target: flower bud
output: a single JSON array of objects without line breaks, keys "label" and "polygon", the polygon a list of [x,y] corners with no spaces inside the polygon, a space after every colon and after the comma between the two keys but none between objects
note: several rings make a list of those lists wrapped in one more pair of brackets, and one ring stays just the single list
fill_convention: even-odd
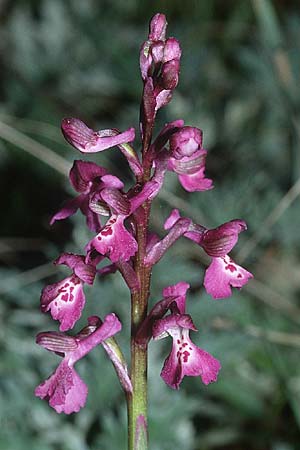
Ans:
[{"label": "flower bud", "polygon": [[165,40],[165,39],[167,24],[166,18],[164,14],[158,13],[154,15],[150,22],[149,31],[149,40],[157,41],[158,40]]},{"label": "flower bud", "polygon": [[161,83],[164,89],[168,90],[172,90],[175,89],[178,83],[179,69],[179,64],[180,66],[179,60],[174,59],[163,64],[161,74]]},{"label": "flower bud", "polygon": [[179,60],[181,56],[181,51],[180,46],[178,40],[172,37],[170,39],[169,37],[165,43],[164,48],[163,62],[167,62],[173,60],[173,59],[177,59]]},{"label": "flower bud", "polygon": [[151,45],[151,53],[154,63],[156,64],[160,63],[163,59],[164,55],[164,43],[161,41],[157,41]]}]

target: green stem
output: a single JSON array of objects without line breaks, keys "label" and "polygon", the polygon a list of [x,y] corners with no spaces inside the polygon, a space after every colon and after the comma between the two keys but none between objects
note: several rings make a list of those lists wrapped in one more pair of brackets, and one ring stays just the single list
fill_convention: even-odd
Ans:
[{"label": "green stem", "polygon": [[148,303],[150,285],[151,269],[144,267],[144,259],[146,252],[146,243],[150,209],[150,202],[146,202],[143,206],[143,211],[137,220],[137,234],[138,250],[135,262],[135,269],[140,282],[140,290],[136,293],[132,294],[131,303],[131,379],[133,387],[133,392],[127,396],[128,416],[128,450],[147,450],[148,446],[147,425],[147,345],[138,345],[135,340],[136,331],[146,316]]},{"label": "green stem", "polygon": [[[148,450],[147,410],[147,352],[148,348],[147,344],[143,345],[139,345],[136,341],[136,333],[147,314],[149,294],[150,294],[151,267],[145,267],[145,259],[149,221],[151,206],[151,201],[146,201],[135,215],[136,237],[138,248],[134,263],[134,267],[141,286],[137,292],[132,293],[131,300],[131,380],[133,389],[132,393],[127,394],[128,428],[128,450]],[[137,178],[137,182],[146,183],[151,177],[151,172],[152,162],[147,161],[146,155],[151,144],[153,125],[154,127],[154,117],[151,122],[143,121],[142,163],[143,173],[141,179]]]}]

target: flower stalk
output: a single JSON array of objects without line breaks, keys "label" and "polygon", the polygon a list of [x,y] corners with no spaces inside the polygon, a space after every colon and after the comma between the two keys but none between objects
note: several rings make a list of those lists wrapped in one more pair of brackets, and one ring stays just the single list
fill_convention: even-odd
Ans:
[{"label": "flower stalk", "polygon": [[[148,313],[152,267],[158,263],[177,240],[184,238],[192,241],[211,257],[211,263],[206,271],[203,284],[208,294],[214,299],[230,297],[232,287],[240,289],[253,275],[234,262],[228,254],[237,243],[239,234],[246,230],[246,223],[238,218],[210,230],[187,217],[181,217],[179,210],[172,210],[164,220],[165,236],[160,237],[150,229],[151,205],[163,185],[168,172],[176,174],[181,185],[187,192],[206,191],[213,188],[213,181],[205,176],[205,163],[207,152],[203,147],[203,134],[200,128],[185,126],[183,120],[178,119],[166,124],[154,139],[152,139],[156,116],[159,110],[170,102],[179,79],[181,48],[176,38],[166,38],[167,23],[164,14],[157,14],[151,19],[148,38],[142,45],[140,53],[140,67],[143,84],[143,93],[140,109],[141,155],[132,147],[136,132],[132,127],[122,132],[115,128],[95,131],[75,117],[62,120],[62,132],[67,141],[82,153],[102,152],[116,145],[126,158],[135,180],[133,186],[126,192],[124,182],[104,168],[92,162],[79,160],[75,161],[70,172],[70,182],[78,195],[67,202],[52,218],[51,223],[68,218],[80,210],[86,219],[86,224],[93,236],[84,248],[84,254],[63,253],[54,263],[69,266],[71,273],[67,278],[43,288],[40,301],[43,314],[49,312],[54,320],[60,321],[59,332],[54,331],[39,333],[36,343],[63,358],[54,373],[36,388],[35,395],[48,401],[50,406],[60,413],[70,414],[79,411],[85,404],[89,390],[74,368],[74,364],[101,343],[112,363],[126,396],[128,417],[128,450],[148,450],[147,354],[149,342],[168,337],[172,337],[172,349],[161,370],[161,379],[172,389],[178,389],[185,376],[198,376],[205,385],[217,380],[221,365],[216,358],[192,342],[189,333],[198,331],[186,309],[186,296],[190,285],[184,280],[163,288],[163,296]],[[84,290],[85,283],[92,286],[96,277],[102,277],[120,271],[131,295],[131,311],[130,364],[127,363],[115,336],[123,327],[115,312],[108,314],[103,321],[97,316],[89,317],[87,325],[75,335],[63,333],[72,329],[80,318],[86,301]],[[108,259],[108,264],[96,267]]]}]

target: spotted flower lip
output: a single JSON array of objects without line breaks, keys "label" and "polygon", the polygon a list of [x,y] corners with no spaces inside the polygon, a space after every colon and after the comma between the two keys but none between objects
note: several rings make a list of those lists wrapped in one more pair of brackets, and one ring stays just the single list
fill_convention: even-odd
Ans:
[{"label": "spotted flower lip", "polygon": [[78,412],[85,404],[88,392],[88,388],[73,367],[76,362],[83,357],[99,344],[117,333],[121,330],[121,324],[117,317],[113,313],[106,316],[103,323],[99,320],[98,325],[95,324],[95,316],[88,319],[88,327],[77,335],[73,337],[62,334],[64,333],[50,332],[39,333],[36,340],[38,344],[50,351],[55,352],[64,358],[52,375],[35,389],[35,395],[43,399],[47,399],[51,407],[55,409],[57,413],[61,413],[70,414],[74,412]]},{"label": "spotted flower lip", "polygon": [[62,132],[66,140],[74,147],[83,153],[93,153],[102,151],[115,146],[132,142],[135,138],[135,131],[133,127],[121,133],[112,129],[97,131],[90,129],[84,122],[77,118],[66,118],[62,120],[61,126]]},{"label": "spotted flower lip", "polygon": [[197,331],[190,316],[185,314],[172,314],[164,318],[156,321],[153,326],[153,335],[154,339],[159,339],[162,337],[171,336],[173,341],[171,353],[165,360],[163,368],[161,372],[161,376],[167,385],[174,389],[179,389],[184,376],[200,376],[204,384],[208,384],[217,380],[218,373],[221,367],[220,362],[207,352],[195,345],[191,340],[189,336],[189,330]]},{"label": "spotted flower lip", "polygon": [[112,262],[116,262],[120,260],[127,261],[137,252],[137,242],[130,232],[124,226],[125,216],[113,214],[106,224],[94,238],[90,242],[87,246],[88,256],[93,248],[97,250],[100,254],[108,256]]},{"label": "spotted flower lip", "polygon": [[55,262],[55,264],[65,264],[72,269],[73,273],[61,281],[44,287],[41,294],[40,303],[41,310],[43,313],[50,311],[52,318],[60,322],[60,330],[63,331],[73,328],[80,317],[85,304],[85,297],[83,289],[84,283],[88,284],[92,284],[95,278],[96,270],[92,264],[86,264],[84,256],[64,253]]},{"label": "spotted flower lip", "polygon": [[204,281],[204,286],[208,294],[209,294],[215,299],[220,299],[230,297],[232,293],[231,291],[231,287],[240,288],[244,286],[253,276],[252,274],[242,267],[237,264],[227,255],[222,257],[212,258],[212,262],[206,271]]}]

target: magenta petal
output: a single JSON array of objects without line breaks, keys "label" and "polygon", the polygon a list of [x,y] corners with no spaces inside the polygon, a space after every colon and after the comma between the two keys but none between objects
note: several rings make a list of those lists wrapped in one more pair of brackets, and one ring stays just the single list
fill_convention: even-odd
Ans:
[{"label": "magenta petal", "polygon": [[62,265],[63,264],[67,266],[73,270],[78,263],[84,262],[84,256],[65,252],[67,253],[62,253],[54,262],[54,264],[58,265]]},{"label": "magenta petal", "polygon": [[43,399],[48,399],[50,406],[55,409],[57,413],[63,412],[67,414],[70,414],[74,412],[78,412],[85,404],[88,391],[87,387],[74,369],[68,365],[68,361],[64,359],[52,375],[35,389],[35,395]]},{"label": "magenta petal", "polygon": [[212,262],[206,271],[204,281],[204,286],[208,294],[209,294],[215,299],[227,298],[231,296],[231,287],[235,287],[240,288],[246,284],[253,276],[252,274],[237,264],[226,254],[224,257],[212,258]]},{"label": "magenta petal", "polygon": [[79,348],[73,352],[72,357],[72,361],[74,362],[80,359],[88,353],[95,347],[107,339],[113,336],[120,331],[122,327],[121,323],[115,314],[111,313],[105,317],[103,322],[96,316],[92,316],[88,319],[89,323],[89,326],[93,325],[96,329],[86,337],[82,338],[80,336]]},{"label": "magenta petal", "polygon": [[181,50],[179,42],[176,38],[172,37],[166,40],[164,48],[163,63],[165,63],[174,60],[179,60],[181,57]]},{"label": "magenta petal", "polygon": [[[179,282],[177,284],[164,288],[163,293],[164,299],[156,303],[138,329],[136,336],[136,341],[142,345],[152,338],[152,334],[154,338],[159,338],[161,334],[165,334],[166,329],[170,326],[170,318],[162,322],[158,319],[161,319],[169,309],[173,312],[180,313],[181,324],[183,324],[191,329],[195,329],[190,317],[184,314],[185,312],[186,293],[190,285],[185,282]],[[178,324],[175,319],[175,326],[179,325]],[[174,318],[175,314],[168,317]]]},{"label": "magenta petal", "polygon": [[164,298],[171,297],[176,297],[175,301],[179,310],[180,314],[184,314],[185,312],[186,295],[187,291],[190,287],[189,283],[181,281],[174,285],[169,286],[163,289],[163,296]]},{"label": "magenta petal", "polygon": [[184,188],[186,190],[189,192],[200,191],[204,191],[209,190],[213,188],[213,182],[211,179],[205,178],[205,173],[204,175],[205,167],[202,167],[199,171],[192,174],[187,174],[179,175],[179,180],[181,184]]},{"label": "magenta petal", "polygon": [[129,260],[137,251],[137,242],[129,231],[125,227],[123,223],[125,217],[113,215],[108,221],[95,238],[88,244],[88,248],[95,248],[100,254],[108,256],[112,262],[116,262],[121,259],[125,261]]},{"label": "magenta petal", "polygon": [[124,188],[124,183],[117,177],[113,175],[109,174],[102,176],[102,179],[101,179],[104,184],[104,187],[111,188],[115,188],[120,190]]},{"label": "magenta petal", "polygon": [[202,143],[203,135],[202,130],[194,127],[186,126],[179,130],[170,137],[170,149],[172,153],[172,157],[179,159],[186,156],[191,156],[198,150],[202,148]]},{"label": "magenta petal", "polygon": [[164,229],[167,230],[171,228],[177,221],[181,217],[178,209],[173,209],[170,214],[166,220],[164,224]]},{"label": "magenta petal", "polygon": [[78,412],[85,403],[88,390],[86,385],[81,379],[73,368],[74,363],[82,358],[96,346],[120,331],[122,326],[119,320],[115,314],[111,313],[106,316],[103,322],[96,316],[92,316],[88,318],[88,325],[84,328],[74,337],[55,332],[48,332],[40,333],[37,337],[37,343],[47,349],[65,357],[54,373],[44,382],[37,387],[34,394],[40,398],[49,400],[49,405],[59,413],[63,412],[67,414]]},{"label": "magenta petal", "polygon": [[52,318],[60,322],[60,330],[65,331],[72,328],[80,317],[85,303],[85,298],[81,280],[76,276],[72,275],[58,283],[46,286],[43,290],[41,296],[41,308],[42,312],[46,312],[50,310]]},{"label": "magenta petal", "polygon": [[169,139],[172,134],[176,133],[179,129],[183,127],[184,123],[184,121],[180,119],[179,119],[166,124],[165,125],[153,143],[154,151],[156,154],[161,151]]},{"label": "magenta petal", "polygon": [[156,320],[152,328],[153,337],[156,341],[162,338],[165,338],[168,334],[172,336],[175,332],[176,334],[178,329],[190,329],[194,331],[198,331],[194,324],[190,315],[186,314],[171,314],[163,318]]},{"label": "magenta petal", "polygon": [[149,27],[150,28],[149,33],[149,39],[155,41],[159,40],[163,40],[165,39],[167,24],[166,17],[164,14],[158,13],[152,17]]},{"label": "magenta petal", "polygon": [[76,265],[74,269],[74,272],[77,277],[85,283],[91,285],[93,284],[95,278],[96,272],[96,267],[90,264],[84,264],[86,263],[82,262]]},{"label": "magenta petal", "polygon": [[52,331],[44,332],[39,333],[36,337],[36,343],[41,346],[50,351],[64,355],[65,353],[73,351],[78,348],[78,344],[76,338],[73,336],[69,336],[64,333]]},{"label": "magenta petal", "polygon": [[188,329],[182,329],[180,327],[169,330],[169,334],[172,336],[173,342],[171,353],[165,361],[161,374],[161,376],[168,385],[174,389],[178,389],[181,382],[184,376],[200,376],[204,384],[208,384],[211,382],[216,381],[218,373],[221,367],[219,361],[205,351],[199,348],[190,341]]},{"label": "magenta petal", "polygon": [[114,146],[130,142],[134,140],[135,136],[135,132],[134,128],[131,128],[122,133],[109,129],[96,132],[91,129],[83,122],[79,119],[73,118],[67,118],[62,120],[62,131],[67,141],[73,146],[84,153],[93,153],[105,150]]},{"label": "magenta petal", "polygon": [[67,201],[61,209],[52,217],[50,221],[50,225],[53,225],[54,222],[58,220],[62,220],[67,218],[71,216],[76,213],[79,208],[80,208],[85,197],[84,195],[80,195],[72,199]]},{"label": "magenta petal", "polygon": [[99,179],[107,174],[107,170],[104,168],[92,162],[88,161],[79,160],[75,160],[71,169],[69,177],[72,184],[74,188],[77,192],[84,193],[90,192],[91,184],[95,179]]},{"label": "magenta petal", "polygon": [[172,90],[168,89],[164,90],[163,90],[156,95],[156,102],[155,109],[156,113],[161,107],[165,106],[171,101],[172,95]]},{"label": "magenta petal", "polygon": [[59,265],[64,264],[71,268],[79,279],[85,283],[92,285],[96,274],[95,265],[85,263],[85,256],[69,253],[62,253],[53,263]]},{"label": "magenta petal", "polygon": [[230,252],[235,245],[238,239],[238,234],[243,231],[247,229],[246,223],[242,220],[236,219],[221,225],[217,228],[205,231],[199,244],[203,247],[207,254],[213,257],[219,257],[224,256]]},{"label": "magenta petal", "polygon": [[181,361],[177,359],[176,354],[176,350],[177,349],[173,348],[170,354],[165,361],[160,375],[167,385],[174,389],[179,389],[179,386],[184,376],[182,372],[182,368]]},{"label": "magenta petal", "polygon": [[87,227],[92,231],[94,232],[98,232],[101,227],[100,219],[98,214],[94,212],[90,206],[89,200],[90,201],[88,196],[86,196],[86,200],[82,203],[81,207],[81,211],[84,216],[85,214]]},{"label": "magenta petal", "polygon": [[124,216],[128,216],[131,208],[129,200],[117,189],[115,188],[106,188],[101,191],[101,196],[102,198],[110,208],[113,212]]}]

